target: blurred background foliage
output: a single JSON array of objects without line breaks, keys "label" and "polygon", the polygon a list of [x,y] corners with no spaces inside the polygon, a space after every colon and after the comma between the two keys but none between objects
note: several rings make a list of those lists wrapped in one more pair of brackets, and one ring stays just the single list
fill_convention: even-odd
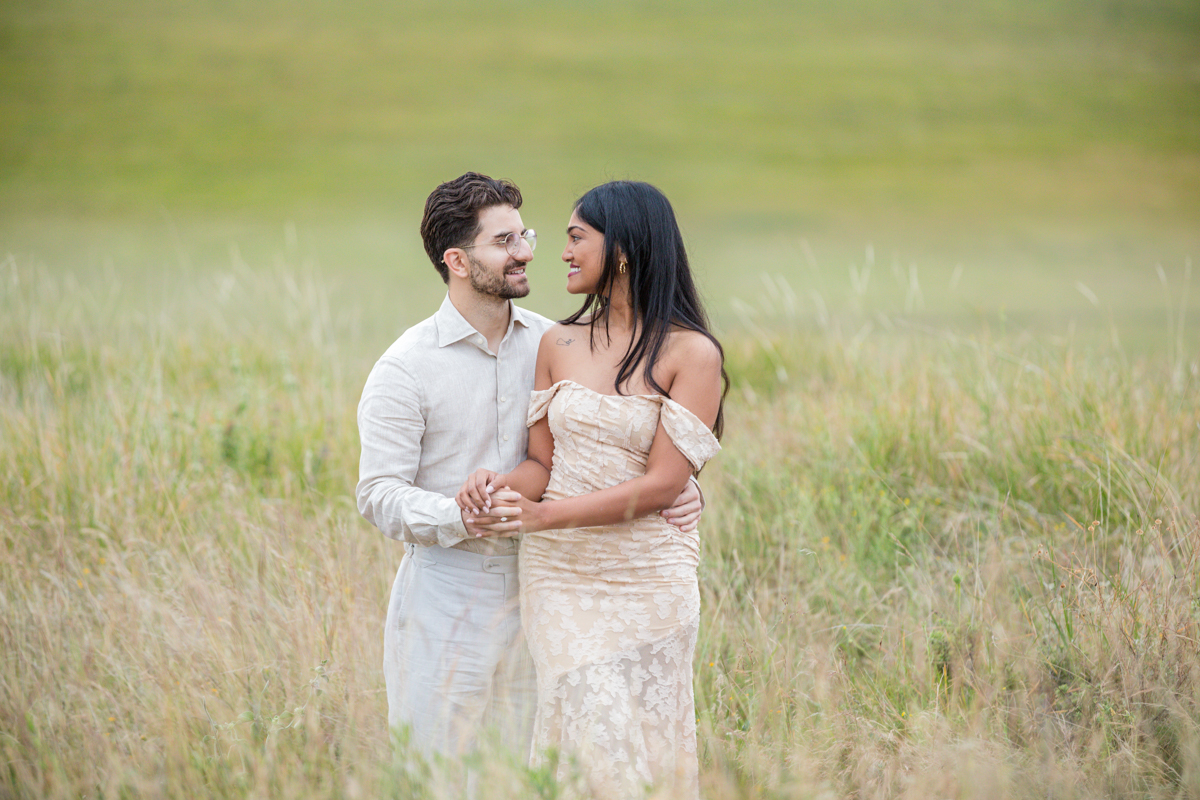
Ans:
[{"label": "blurred background foliage", "polygon": [[[526,193],[525,224],[544,230],[530,305],[552,315],[572,308],[555,279],[561,228],[575,196],[612,177],[650,180],[673,198],[717,319],[735,320],[732,298],[749,304],[770,291],[758,276],[779,276],[802,301],[797,315],[819,315],[821,303],[903,311],[964,325],[998,319],[1061,333],[1070,320],[1152,344],[1163,340],[1164,298],[1174,300],[1200,237],[1200,8],[1190,0],[850,0],[846,2],[463,2],[70,0],[7,0],[0,16],[0,248],[60,268],[125,280],[130,293],[150,277],[186,269],[227,269],[240,258],[256,269],[287,246],[309,257],[315,268],[390,299],[391,332],[423,313],[441,292],[415,235],[423,198],[435,184],[471,169],[516,180]],[[864,271],[877,259],[874,281],[863,282]]]}]

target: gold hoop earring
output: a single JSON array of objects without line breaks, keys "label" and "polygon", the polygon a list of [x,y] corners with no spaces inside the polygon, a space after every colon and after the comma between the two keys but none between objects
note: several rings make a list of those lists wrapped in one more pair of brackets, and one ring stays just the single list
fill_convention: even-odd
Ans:
[{"label": "gold hoop earring", "polygon": [[619,263],[619,274],[625,274],[626,270],[627,262],[623,260]]}]

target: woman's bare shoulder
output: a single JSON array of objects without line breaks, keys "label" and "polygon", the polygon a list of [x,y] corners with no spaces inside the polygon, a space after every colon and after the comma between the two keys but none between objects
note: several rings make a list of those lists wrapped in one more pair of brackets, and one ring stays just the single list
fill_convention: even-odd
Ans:
[{"label": "woman's bare shoulder", "polygon": [[588,352],[588,343],[587,330],[585,326],[556,323],[544,333],[539,345],[538,361],[547,371],[552,380],[558,380],[565,372],[569,372],[568,365],[575,362]]},{"label": "woman's bare shoulder", "polygon": [[668,336],[667,358],[674,364],[691,368],[700,367],[711,367],[720,368],[723,360],[721,350],[713,339],[701,332],[689,329],[675,328]]},{"label": "woman's bare shoulder", "polygon": [[541,342],[543,346],[549,345],[554,346],[569,346],[586,338],[586,327],[578,324],[569,325],[559,322],[551,326],[542,336]]},{"label": "woman's bare shoulder", "polygon": [[685,378],[689,381],[698,379],[702,381],[719,378],[723,365],[723,357],[720,349],[714,341],[701,332],[685,329],[675,329],[670,333],[656,371],[660,377],[660,384],[666,388],[669,395],[677,387],[677,379]]}]

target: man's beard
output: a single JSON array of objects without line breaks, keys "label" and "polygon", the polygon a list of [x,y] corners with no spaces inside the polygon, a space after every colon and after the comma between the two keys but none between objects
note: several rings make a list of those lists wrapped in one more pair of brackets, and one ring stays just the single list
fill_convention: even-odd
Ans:
[{"label": "man's beard", "polygon": [[502,299],[522,298],[528,295],[530,290],[527,280],[523,285],[512,285],[507,280],[505,274],[512,267],[520,266],[520,262],[510,261],[504,266],[504,272],[497,274],[489,271],[484,265],[468,254],[468,260],[470,268],[468,276],[471,287],[477,292]]}]

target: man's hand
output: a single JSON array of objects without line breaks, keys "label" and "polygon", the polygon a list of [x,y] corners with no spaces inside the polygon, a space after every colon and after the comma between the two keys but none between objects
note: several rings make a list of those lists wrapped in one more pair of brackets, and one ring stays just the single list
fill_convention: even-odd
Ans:
[{"label": "man's hand", "polygon": [[481,467],[469,476],[455,497],[455,501],[464,512],[469,512],[474,516],[489,511],[492,502],[491,495],[496,485],[496,479],[502,477],[494,471]]},{"label": "man's hand", "polygon": [[690,532],[696,529],[701,516],[703,505],[702,496],[695,482],[689,479],[681,493],[676,499],[671,507],[660,512],[661,516],[668,522],[684,532]]},{"label": "man's hand", "polygon": [[531,531],[542,530],[537,525],[537,503],[529,500],[514,490],[505,488],[496,490],[492,495],[492,506],[489,512],[471,517],[471,524],[484,531],[483,535],[498,536],[512,536]]}]

